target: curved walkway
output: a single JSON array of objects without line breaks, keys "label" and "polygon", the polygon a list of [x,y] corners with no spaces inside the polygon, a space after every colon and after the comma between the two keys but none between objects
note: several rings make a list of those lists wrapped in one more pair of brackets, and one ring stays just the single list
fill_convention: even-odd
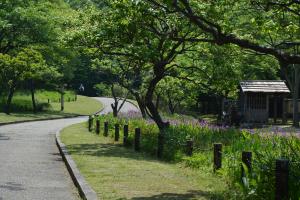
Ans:
[{"label": "curved walkway", "polygon": [[[103,104],[104,109],[99,113],[102,114],[106,114],[110,112],[112,112],[111,104],[115,101],[111,98],[103,97],[95,97],[93,98],[99,101]],[[120,111],[121,112],[125,112],[125,113],[129,111],[134,111],[139,112],[139,109],[133,104],[129,102],[125,102],[123,106]]]},{"label": "curved walkway", "polygon": [[80,118],[56,120],[51,121],[33,122],[11,125],[0,127],[0,199],[23,200],[41,200],[60,199],[67,200],[78,199],[77,192],[62,160],[54,140],[55,133],[60,129],[69,125],[82,122],[86,120],[86,117],[80,117]]},{"label": "curved walkway", "polygon": [[[55,133],[59,130],[70,125],[86,121],[88,117],[78,117],[80,118],[53,120],[48,121],[32,122],[2,126],[0,128],[0,200],[68,200],[79,199],[78,192],[73,183],[69,175],[55,142]],[[104,109],[100,114],[105,114],[112,111],[110,104],[114,101],[109,98],[99,98],[96,99],[103,103]],[[120,112],[126,112],[130,110],[139,111],[136,107],[130,103],[126,102]]]}]

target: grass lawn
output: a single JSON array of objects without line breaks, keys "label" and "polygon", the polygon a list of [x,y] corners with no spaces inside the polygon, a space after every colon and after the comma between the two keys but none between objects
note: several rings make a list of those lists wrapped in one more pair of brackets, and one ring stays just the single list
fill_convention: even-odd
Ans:
[{"label": "grass lawn", "polygon": [[39,112],[35,114],[31,112],[22,112],[12,113],[9,115],[4,114],[6,113],[0,113],[0,123],[14,122],[19,121],[27,121],[39,119],[48,119],[62,117],[69,117],[81,115],[89,115],[94,113],[102,109],[103,105],[98,101],[92,98],[87,97],[78,95],[77,100],[78,101],[65,102],[65,110],[62,112],[60,112],[60,103],[55,102],[51,103],[49,109],[43,112]]},{"label": "grass lawn", "polygon": [[[92,98],[78,95],[77,97],[77,101],[75,101],[67,102],[67,100],[66,98],[64,112],[62,113],[68,113],[80,115],[89,115],[93,114],[98,111],[100,111],[103,107],[103,105],[98,101]],[[51,106],[54,111],[59,111],[60,109],[61,104],[56,102],[52,103],[51,102]]]},{"label": "grass lawn", "polygon": [[164,200],[219,199],[225,199],[222,194],[226,187],[224,181],[211,173],[206,173],[199,170],[195,170],[185,167],[180,164],[175,164],[158,161],[141,153],[136,153],[131,149],[122,147],[121,143],[114,143],[111,137],[106,138],[102,136],[98,136],[88,132],[85,124],[78,124],[69,127],[63,130],[61,137],[62,142],[66,144],[67,148],[82,174],[97,193],[99,198],[106,200],[123,200],[127,199],[136,200],[145,200],[149,199]]}]

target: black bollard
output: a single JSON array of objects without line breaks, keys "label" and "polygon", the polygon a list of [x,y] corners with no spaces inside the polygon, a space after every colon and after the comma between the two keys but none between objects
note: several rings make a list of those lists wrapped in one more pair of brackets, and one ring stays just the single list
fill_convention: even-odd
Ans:
[{"label": "black bollard", "polygon": [[135,143],[134,147],[135,151],[140,151],[140,144],[141,130],[140,128],[136,128],[135,131],[135,138],[134,145]]},{"label": "black bollard", "polygon": [[188,156],[192,156],[193,152],[193,140],[190,139],[186,141],[186,155]]},{"label": "black bollard", "polygon": [[246,167],[249,173],[252,171],[252,152],[243,151],[242,154],[242,163],[245,165],[242,165],[241,169],[242,175],[241,173],[242,178],[245,177],[246,177],[245,168]]},{"label": "black bollard", "polygon": [[100,121],[97,117],[96,124],[96,134],[98,134],[99,136],[100,132]]},{"label": "black bollard", "polygon": [[104,122],[104,136],[107,137],[108,135],[108,122],[106,122],[108,121]]},{"label": "black bollard", "polygon": [[91,133],[92,130],[93,118],[92,116],[91,116],[89,116],[88,125],[88,129]]},{"label": "black bollard", "polygon": [[119,141],[119,124],[115,124],[115,141]]},{"label": "black bollard", "polygon": [[221,168],[222,166],[222,144],[218,143],[216,144],[214,144],[214,171],[215,171]]},{"label": "black bollard", "polygon": [[276,159],[275,177],[275,200],[288,200],[288,187],[289,169],[289,160],[285,159],[278,159],[277,161]]},{"label": "black bollard", "polygon": [[124,130],[123,135],[123,145],[126,146],[128,145],[128,125],[124,125],[124,129],[123,132]]}]

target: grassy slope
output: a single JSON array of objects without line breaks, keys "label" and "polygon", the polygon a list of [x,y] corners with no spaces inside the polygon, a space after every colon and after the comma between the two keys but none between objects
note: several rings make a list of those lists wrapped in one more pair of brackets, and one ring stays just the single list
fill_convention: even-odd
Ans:
[{"label": "grassy slope", "polygon": [[[100,111],[103,107],[103,105],[98,101],[92,98],[87,97],[78,95],[77,100],[78,101],[71,102],[73,101],[69,102],[65,101],[65,104],[64,113],[69,113],[81,115],[89,115],[93,114],[98,111]],[[56,111],[59,111],[60,109],[60,103],[51,103],[52,109]]]},{"label": "grassy slope", "polygon": [[9,115],[3,114],[5,113],[0,113],[0,123],[13,122],[18,121],[42,119],[49,119],[53,118],[70,116],[85,115],[89,115],[94,113],[102,109],[103,105],[99,102],[98,101],[88,97],[78,95],[78,98],[76,102],[65,102],[65,110],[64,112],[60,112],[60,103],[51,103],[52,109],[48,111],[42,112],[35,114],[29,112],[21,113],[12,113]]},{"label": "grassy slope", "polygon": [[84,124],[77,124],[63,130],[61,137],[62,141],[66,144],[68,149],[80,170],[84,176],[91,185],[101,199],[107,200],[124,199],[140,200],[144,199],[160,199],[164,200],[169,199],[222,199],[221,194],[225,184],[212,174],[207,174],[197,170],[186,168],[178,164],[172,164],[158,161],[142,154],[136,153],[130,149],[122,147],[117,143],[113,143],[111,138],[106,138],[102,136],[97,136],[88,132]]}]

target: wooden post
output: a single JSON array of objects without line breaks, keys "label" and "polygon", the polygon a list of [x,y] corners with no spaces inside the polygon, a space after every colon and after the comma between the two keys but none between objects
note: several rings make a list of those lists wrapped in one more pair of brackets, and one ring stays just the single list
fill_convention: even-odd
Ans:
[{"label": "wooden post", "polygon": [[158,158],[162,158],[163,156],[164,141],[164,137],[163,133],[159,133],[158,138],[158,145],[157,156]]},{"label": "wooden post", "polygon": [[48,105],[50,103],[50,99],[48,99]]},{"label": "wooden post", "polygon": [[276,125],[277,121],[277,96],[274,95],[274,99],[273,97],[274,101],[273,102],[274,104],[274,122]]},{"label": "wooden post", "polygon": [[221,168],[222,166],[222,144],[218,143],[214,144],[214,171],[215,171]]},{"label": "wooden post", "polygon": [[106,122],[108,121],[104,122],[104,136],[107,137],[108,135],[108,122]]},{"label": "wooden post", "polygon": [[285,98],[283,98],[283,106],[282,111],[283,109],[282,114],[282,124],[287,124],[287,102]]},{"label": "wooden post", "polygon": [[92,131],[93,117],[91,116],[89,116],[88,124],[88,128],[90,132]]},{"label": "wooden post", "polygon": [[115,124],[115,141],[119,141],[119,124]]},{"label": "wooden post", "polygon": [[128,125],[124,125],[124,129],[123,132],[124,130],[123,135],[123,142],[124,146],[127,146],[128,144]]},{"label": "wooden post", "polygon": [[192,156],[193,152],[193,140],[187,140],[186,143],[186,155],[188,156]]},{"label": "wooden post", "polygon": [[96,124],[96,134],[98,134],[99,136],[100,132],[100,121],[97,117]]},{"label": "wooden post", "polygon": [[277,161],[276,159],[275,177],[275,200],[288,200],[288,186],[289,168],[289,160],[283,159],[278,159]]},{"label": "wooden post", "polygon": [[246,177],[246,175],[244,167],[247,167],[249,174],[252,170],[252,152],[243,151],[242,154],[242,163],[245,165],[242,165],[241,169],[242,173],[242,177]]},{"label": "wooden post", "polygon": [[141,132],[140,128],[136,128],[135,131],[135,138],[134,145],[135,143],[134,147],[135,151],[140,151],[140,140]]}]

